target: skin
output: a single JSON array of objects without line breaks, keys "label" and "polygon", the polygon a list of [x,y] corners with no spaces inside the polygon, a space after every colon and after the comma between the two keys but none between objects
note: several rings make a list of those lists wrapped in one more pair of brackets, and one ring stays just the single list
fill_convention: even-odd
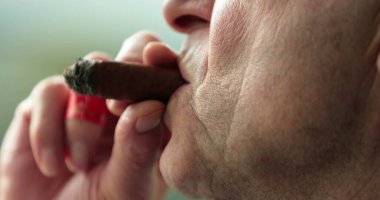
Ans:
[{"label": "skin", "polygon": [[[55,90],[62,90],[53,102],[67,102],[65,85],[50,80],[40,83],[25,102],[44,102],[40,108],[22,104],[8,132],[2,148],[0,194],[14,200],[26,187],[19,177],[34,174],[33,183],[37,182],[56,186],[49,190],[37,184],[27,189],[37,194],[43,188],[48,199],[55,196],[80,193],[84,191],[72,186],[78,183],[90,187],[90,192],[83,199],[107,198],[141,199],[160,198],[154,191],[164,191],[161,178],[169,185],[190,196],[214,199],[380,199],[380,131],[379,59],[380,39],[380,2],[376,0],[315,1],[301,0],[268,1],[246,0],[166,0],[164,7],[164,16],[172,28],[185,34],[187,38],[178,56],[150,34],[140,33],[126,41],[116,60],[123,62],[139,62],[159,67],[166,66],[179,67],[184,77],[189,83],[177,90],[166,107],[158,102],[107,101],[110,111],[119,117],[114,135],[113,151],[109,158],[90,168],[75,165],[73,173],[46,165],[38,159],[40,150],[45,145],[60,146],[53,137],[47,137],[44,132],[59,132],[54,136],[75,135],[61,130],[63,120],[58,118],[54,128],[50,123],[37,131],[30,124],[41,122],[43,108],[53,110],[48,116],[59,116],[63,111],[57,108],[56,104],[48,104]],[[158,111],[162,112],[154,118],[163,118],[161,127],[167,127],[173,135],[162,153],[158,146],[163,129],[156,126],[149,130],[146,138],[138,138],[131,127],[136,125],[138,119]],[[54,163],[63,162],[62,151],[55,149],[60,160]],[[138,141],[142,142],[139,148],[129,148]],[[55,176],[53,184],[43,177]],[[158,159],[161,176],[155,170]],[[84,184],[78,180],[78,176],[88,181]],[[125,115],[131,116],[132,120],[123,120]]]},{"label": "skin", "polygon": [[[161,102],[153,101],[137,102],[125,101],[121,102],[109,101],[108,104],[112,113],[118,117],[108,115],[110,121],[117,119],[117,123],[110,123],[110,127],[102,127],[87,121],[79,120],[67,120],[63,118],[69,95],[69,90],[62,77],[51,77],[40,82],[33,90],[28,98],[21,103],[15,112],[15,116],[5,136],[1,151],[0,180],[0,199],[41,200],[64,199],[161,199],[166,194],[167,186],[163,181],[157,164],[161,151],[161,134],[163,127],[160,123],[165,107]],[[140,32],[125,41],[119,53],[115,60],[121,62],[139,62],[156,66],[169,66],[173,63],[174,53],[165,46],[157,42],[157,38],[148,32]],[[87,54],[86,59],[103,60],[110,60],[110,56],[97,52]],[[152,56],[153,52],[159,52],[160,58]],[[64,151],[68,151],[69,155],[64,157]]]},{"label": "skin", "polygon": [[[376,1],[256,1],[221,0],[217,1],[168,1],[165,10],[166,16],[172,27],[188,35],[180,59],[180,65],[188,74],[187,78],[190,83],[174,96],[169,104],[166,119],[173,136],[161,159],[161,169],[167,182],[183,192],[213,199],[326,199],[330,198],[347,199],[360,199],[367,191],[372,195],[379,195],[378,190],[370,191],[372,181],[379,186],[379,162],[377,121],[378,101],[376,94],[378,90],[376,61],[378,52],[379,10],[380,3]],[[190,15],[198,17],[184,23],[183,16]]]}]

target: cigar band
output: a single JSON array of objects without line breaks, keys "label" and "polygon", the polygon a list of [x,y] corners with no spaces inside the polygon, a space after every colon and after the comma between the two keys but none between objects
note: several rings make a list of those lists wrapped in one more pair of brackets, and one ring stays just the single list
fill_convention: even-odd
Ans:
[{"label": "cigar band", "polygon": [[84,95],[76,93],[73,91],[71,91],[70,94],[67,110],[65,118],[68,119],[76,119],[85,120],[103,126],[105,126],[107,122],[107,118],[110,114],[106,106],[105,99],[100,98],[95,96]]}]

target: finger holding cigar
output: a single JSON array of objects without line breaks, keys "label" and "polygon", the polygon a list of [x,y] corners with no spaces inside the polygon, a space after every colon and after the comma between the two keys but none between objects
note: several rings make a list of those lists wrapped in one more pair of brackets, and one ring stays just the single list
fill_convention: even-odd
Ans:
[{"label": "finger holding cigar", "polygon": [[167,102],[172,93],[178,88],[185,83],[177,68],[152,67],[134,63],[128,63],[108,61],[97,61],[80,58],[76,63],[65,70],[64,76],[69,87],[75,91],[81,94],[98,96],[104,98],[123,100],[129,99],[134,101],[151,100],[158,100],[163,102]]},{"label": "finger holding cigar", "polygon": [[[154,48],[158,46],[163,47],[162,43],[160,43],[158,38],[154,35],[148,32],[140,32],[128,38],[124,42],[120,50],[115,59],[116,62],[141,64],[142,66],[146,66],[165,67],[169,66],[177,67],[177,54],[173,52],[167,48]],[[117,99],[107,99],[107,106],[110,111],[115,115],[120,116],[127,106],[134,101],[131,99],[115,100]],[[165,62],[161,63],[163,59]],[[158,60],[159,62],[155,62]],[[155,58],[157,59],[150,59]]]},{"label": "finger holding cigar", "polygon": [[[71,91],[70,94],[67,107],[65,124],[66,130],[67,145],[68,149],[65,161],[67,166],[70,171],[75,172],[87,170],[92,163],[96,162],[96,157],[98,157],[97,151],[99,151],[98,144],[102,142],[102,138],[106,138],[107,134],[112,136],[111,133],[107,133],[107,128],[112,129],[110,126],[115,126],[111,123],[117,119],[109,112],[106,105],[105,99],[93,96],[83,95]],[[98,53],[90,53],[84,59],[102,61],[111,60],[111,58],[105,55]],[[101,151],[105,152],[110,151],[102,148]]]},{"label": "finger holding cigar", "polygon": [[[178,70],[177,63],[177,55],[160,42],[152,42],[152,38],[146,37],[146,35],[142,37],[145,41],[141,41],[141,34],[138,42],[134,37],[125,43],[117,58],[113,61],[108,57],[93,54],[82,59],[66,70],[64,75],[70,88],[77,92],[82,93],[82,95],[73,93],[68,108],[68,112],[72,115],[67,115],[66,124],[70,154],[68,161],[68,166],[75,171],[86,170],[92,158],[95,151],[96,144],[104,133],[105,125],[104,119],[110,118],[109,112],[105,110],[105,98],[114,100],[107,100],[108,109],[115,115],[120,116],[130,103],[148,100],[157,100],[161,102],[153,104],[146,111],[148,115],[149,109],[156,112],[156,110],[165,108],[163,104],[169,100],[171,94],[179,87],[185,83],[182,78]],[[152,124],[146,123],[137,123],[135,129],[144,130]],[[95,112],[97,116],[95,121],[90,119]],[[79,109],[83,115],[76,115],[71,113],[78,113]],[[163,136],[166,141],[168,136]],[[93,95],[97,96],[102,98],[93,97]]]}]

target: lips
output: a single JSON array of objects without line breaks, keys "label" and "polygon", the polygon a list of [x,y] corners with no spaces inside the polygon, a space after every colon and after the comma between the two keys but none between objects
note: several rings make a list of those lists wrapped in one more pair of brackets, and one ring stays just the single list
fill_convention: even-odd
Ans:
[{"label": "lips", "polygon": [[185,90],[189,87],[189,84],[184,84],[178,88],[172,95],[166,107],[166,109],[162,125],[160,129],[162,133],[162,144],[161,148],[163,151],[165,147],[166,147],[170,140],[172,136],[173,125],[173,117],[176,117],[179,113],[175,111],[176,110],[172,108],[176,108],[180,95],[184,94]]},{"label": "lips", "polygon": [[[180,74],[186,83],[182,85],[173,92],[168,102],[164,119],[164,125],[161,130],[163,134],[162,149],[164,149],[170,140],[172,136],[173,125],[173,119],[179,115],[177,108],[178,109],[182,109],[179,104],[181,100],[180,99],[187,101],[187,98],[183,96],[189,93],[194,84],[196,80],[197,69],[205,69],[207,65],[203,61],[207,61],[207,57],[199,52],[206,52],[202,48],[203,46],[194,41],[188,37],[182,47],[182,49],[178,59],[178,67]],[[199,76],[203,77],[202,72]]]},{"label": "lips", "polygon": [[[162,134],[162,143],[161,147],[162,151],[166,147],[170,140],[172,135],[171,130],[171,126],[169,122],[168,124],[167,117],[164,117],[164,123],[162,123],[160,130]],[[169,105],[173,100],[177,99],[178,94],[181,92],[185,85],[186,86],[187,86],[189,82],[189,74],[183,67],[179,67],[180,71],[180,73],[183,78],[187,83],[184,84],[175,90],[173,94],[171,96],[168,102],[166,112],[170,112],[170,109],[168,109]]]},{"label": "lips", "polygon": [[186,69],[184,66],[185,65],[179,64],[179,70],[182,77],[187,83],[190,83],[191,82],[191,78],[190,74]]},{"label": "lips", "polygon": [[168,128],[166,124],[167,123],[162,123],[161,129],[162,137],[162,141],[161,150],[165,149],[165,148],[169,142],[171,137],[171,132]]}]

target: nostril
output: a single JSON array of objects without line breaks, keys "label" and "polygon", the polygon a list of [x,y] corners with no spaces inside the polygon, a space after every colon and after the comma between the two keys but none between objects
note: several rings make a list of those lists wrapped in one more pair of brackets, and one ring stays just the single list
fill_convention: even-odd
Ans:
[{"label": "nostril", "polygon": [[174,20],[174,26],[182,32],[188,32],[190,31],[197,26],[206,24],[209,23],[205,20],[199,17],[192,15],[184,15]]}]

